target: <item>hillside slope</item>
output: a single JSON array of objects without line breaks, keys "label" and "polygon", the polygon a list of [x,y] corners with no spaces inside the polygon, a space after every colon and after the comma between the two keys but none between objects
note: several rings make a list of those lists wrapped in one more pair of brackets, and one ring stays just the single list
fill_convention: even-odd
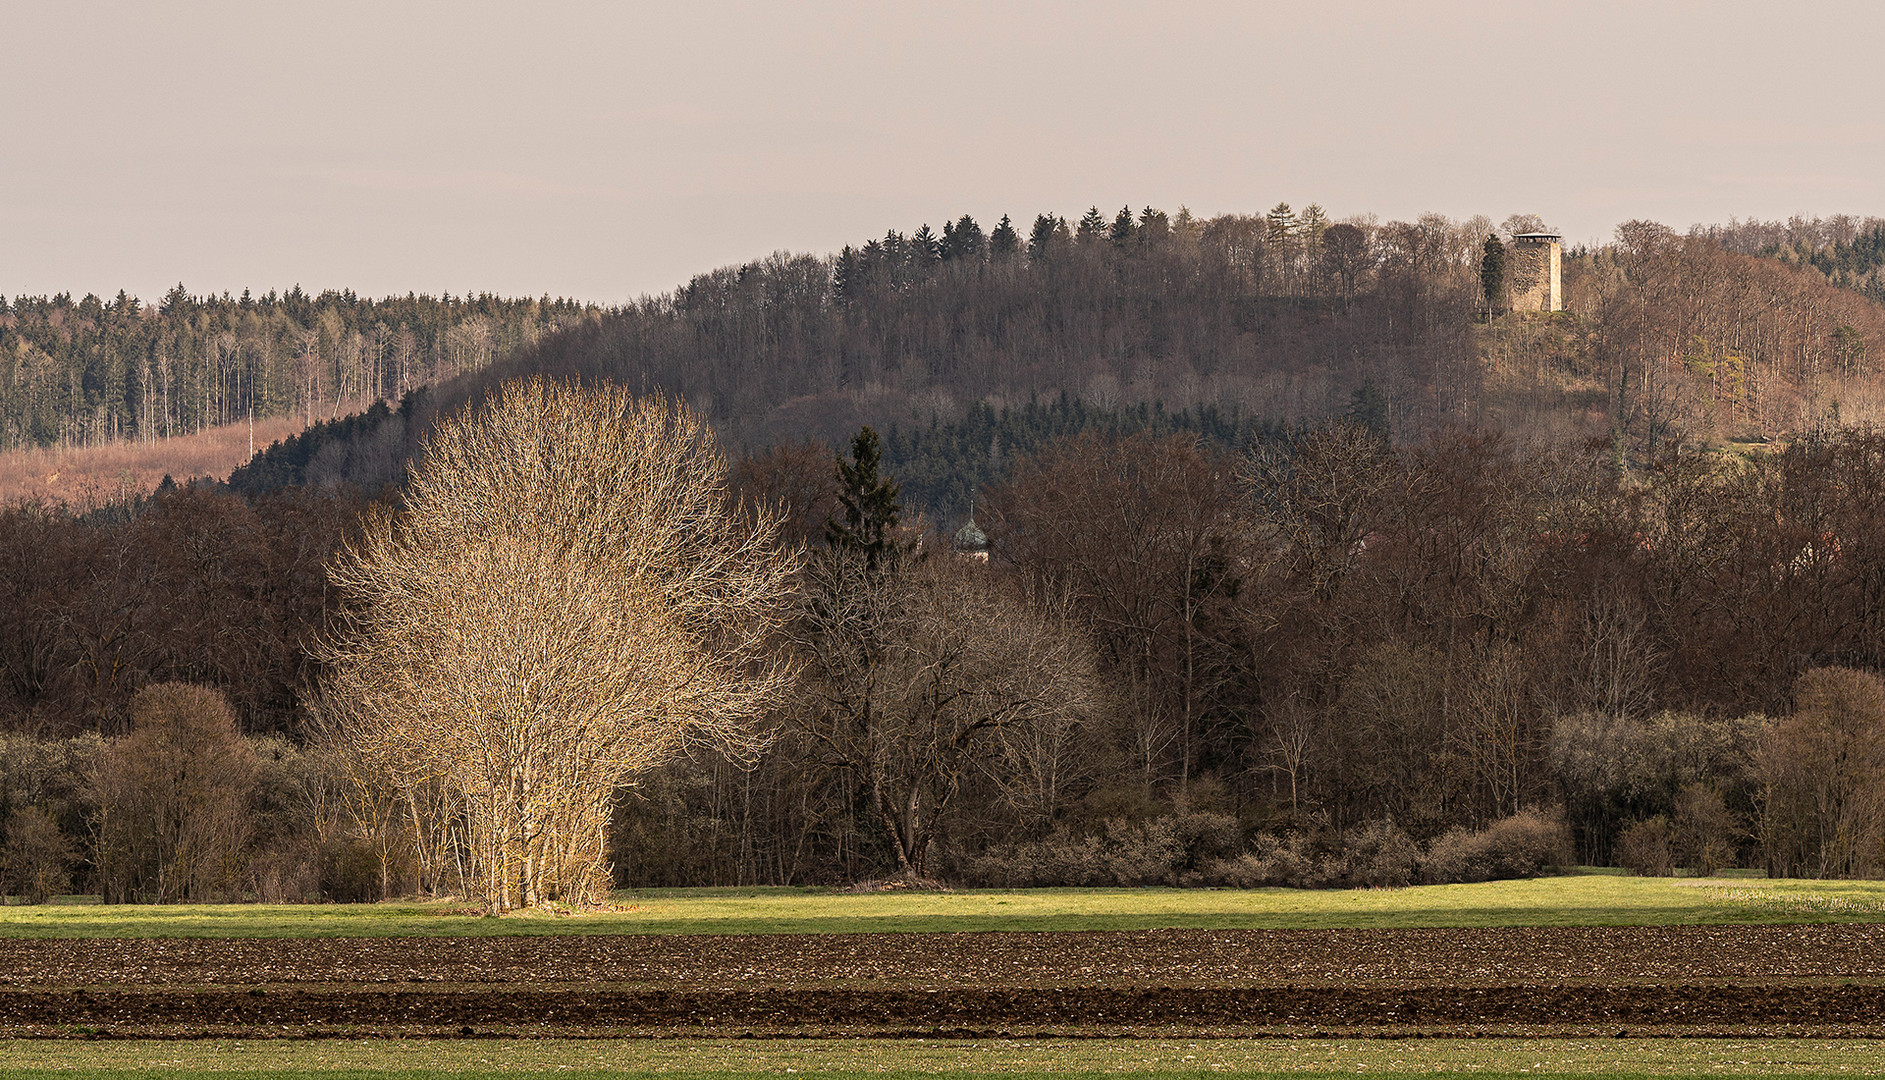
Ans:
[{"label": "hillside slope", "polygon": [[312,432],[238,476],[238,487],[349,479],[370,486],[392,479],[432,414],[475,398],[501,379],[539,372],[685,396],[735,446],[750,449],[807,439],[836,444],[862,423],[910,433],[909,445],[950,446],[948,462],[903,460],[895,439],[888,464],[924,470],[923,498],[958,511],[972,488],[999,475],[1004,434],[1011,450],[1018,418],[1071,401],[1110,431],[1143,413],[1152,429],[1240,432],[1319,424],[1365,402],[1372,422],[1403,439],[1464,423],[1557,439],[1601,438],[1624,457],[1648,458],[1673,441],[1769,437],[1824,424],[1885,417],[1879,377],[1885,309],[1808,269],[1729,251],[1707,235],[1682,236],[1654,223],[1627,222],[1614,244],[1565,256],[1566,313],[1477,321],[1484,220],[1334,224],[1281,207],[1264,217],[1231,215],[1205,220],[1148,209],[1071,223],[1042,214],[1025,240],[1006,223],[986,237],[971,219],[886,237],[828,259],[782,255],[701,275],[673,292],[559,330],[378,419]]}]

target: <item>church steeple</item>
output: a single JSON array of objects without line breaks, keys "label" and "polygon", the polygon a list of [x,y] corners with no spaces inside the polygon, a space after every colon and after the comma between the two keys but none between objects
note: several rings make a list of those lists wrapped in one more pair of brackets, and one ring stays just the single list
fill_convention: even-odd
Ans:
[{"label": "church steeple", "polygon": [[958,555],[976,561],[988,561],[990,546],[986,533],[976,524],[974,517],[974,500],[972,496],[969,516],[967,522],[954,533],[951,546]]}]

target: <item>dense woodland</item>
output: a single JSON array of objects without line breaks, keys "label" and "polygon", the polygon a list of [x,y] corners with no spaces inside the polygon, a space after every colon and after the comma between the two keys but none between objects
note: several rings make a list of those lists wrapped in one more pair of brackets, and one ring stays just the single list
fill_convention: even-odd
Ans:
[{"label": "dense woodland", "polygon": [[[1550,340],[1486,341],[1465,317],[1480,306],[1478,266],[1487,220],[1331,221],[1321,209],[1280,206],[1261,216],[1090,210],[1077,221],[1039,214],[1025,234],[1006,217],[990,231],[970,219],[896,232],[826,258],[782,255],[702,275],[671,293],[610,310],[563,300],[412,296],[372,300],[341,292],[197,297],[178,286],[153,306],[124,295],[0,299],[0,448],[162,437],[250,417],[297,416],[327,422],[358,401],[397,401],[430,385],[444,407],[518,371],[561,370],[684,395],[737,444],[752,447],[813,435],[836,444],[860,423],[918,425],[953,419],[978,402],[996,411],[1069,396],[1102,409],[1155,404],[1286,423],[1315,422],[1338,411],[1363,381],[1377,385],[1399,431],[1411,436],[1448,421],[1551,426],[1596,409],[1653,443],[1666,411],[1720,434],[1793,429],[1830,412],[1832,399],[1872,415],[1872,395],[1837,392],[1878,347],[1877,305],[1856,305],[1843,292],[1881,299],[1885,221],[1849,217],[1697,227],[1684,237],[1647,222],[1626,223],[1614,244],[1567,253],[1568,314]],[[1650,382],[1671,366],[1683,386],[1646,386],[1640,403],[1629,379]],[[1511,218],[1497,232],[1542,226],[1536,218]]]},{"label": "dense woodland", "polygon": [[[964,515],[967,493],[1005,468],[1001,424],[1037,431],[1036,440],[1066,430],[1061,401],[1099,417],[1143,409],[1215,438],[1321,423],[1344,412],[1365,389],[1373,419],[1403,442],[1461,423],[1554,440],[1606,439],[1621,462],[1648,461],[1669,441],[1763,440],[1821,425],[1885,420],[1880,377],[1885,308],[1805,267],[1729,250],[1702,229],[1685,236],[1650,222],[1626,222],[1613,243],[1565,256],[1566,311],[1545,319],[1477,321],[1485,237],[1537,226],[1536,219],[1455,222],[1432,214],[1414,222],[1328,221],[1319,210],[1279,207],[1260,217],[1090,211],[1077,223],[1041,214],[1025,235],[1006,221],[987,234],[971,219],[886,237],[827,259],[782,255],[700,276],[678,290],[584,322],[365,422],[314,432],[261,458],[235,482],[251,491],[296,482],[394,483],[429,419],[513,375],[542,371],[679,395],[710,416],[725,440],[748,451],[810,437],[835,447],[864,423],[887,433],[891,467],[909,472],[916,504],[935,515]],[[959,437],[964,423],[985,428],[990,440],[971,448]]]},{"label": "dense woodland", "polygon": [[1836,215],[1826,219],[1795,217],[1786,222],[1739,221],[1695,230],[1733,252],[1777,258],[1784,262],[1817,270],[1835,285],[1862,293],[1876,302],[1885,303],[1885,276],[1879,272],[1885,265],[1885,219]]},{"label": "dense woodland", "polygon": [[112,441],[187,434],[248,418],[300,416],[310,421],[332,419],[363,401],[398,398],[413,389],[477,370],[548,332],[601,314],[597,308],[567,300],[413,296],[373,300],[331,290],[312,297],[296,287],[280,295],[194,296],[178,284],[154,307],[120,292],[107,302],[94,295],[0,298],[0,451],[26,446],[93,446]]},{"label": "dense woodland", "polygon": [[[1872,675],[1885,661],[1885,439],[1854,431],[1804,437],[1776,454],[1745,459],[1674,446],[1650,465],[1620,474],[1604,446],[1550,447],[1465,428],[1396,448],[1365,427],[1340,423],[1234,453],[1190,435],[1081,435],[1019,459],[977,512],[994,550],[987,564],[960,559],[948,538],[901,525],[902,576],[853,582],[827,527],[841,494],[830,450],[804,443],[748,457],[735,472],[745,495],[791,508],[809,554],[803,615],[781,646],[805,657],[801,696],[765,723],[773,742],[756,760],[703,753],[643,777],[618,806],[612,858],[623,882],[837,882],[917,866],[928,875],[980,881],[1350,881],[1326,861],[1346,843],[1453,845],[1523,813],[1562,813],[1584,862],[1625,858],[1621,840],[1638,823],[1667,830],[1661,860],[1704,857],[1805,874],[1876,872],[1885,853],[1884,700]],[[261,762],[250,798],[272,815],[229,866],[304,867],[273,895],[368,895],[429,885],[399,809],[363,802],[324,742],[308,651],[326,627],[325,563],[352,532],[358,500],[302,490],[252,499],[204,488],[167,491],[126,512],[76,517],[43,507],[13,507],[3,516],[5,770],[10,813],[36,805],[59,824],[77,881],[95,881],[96,757],[138,730],[139,693],[175,682],[218,688]],[[899,654],[975,686],[1004,685],[1029,670],[1014,648],[1075,650],[1094,687],[1062,721],[978,725],[909,705],[854,726],[833,706],[857,691],[818,596],[881,597]],[[873,798],[886,789],[920,810],[901,851]],[[1802,696],[1807,677],[1836,680],[1825,708]],[[215,889],[255,894],[258,880],[235,875]]]},{"label": "dense woodland", "polygon": [[[627,883],[837,882],[901,872],[973,882],[1376,884],[1525,872],[1552,861],[1623,862],[1647,871],[1741,863],[1792,874],[1870,874],[1885,868],[1885,689],[1871,673],[1885,666],[1885,439],[1869,428],[1885,310],[1811,269],[1636,221],[1603,248],[1566,255],[1567,313],[1478,320],[1483,222],[1331,223],[1281,208],[1266,217],[1197,219],[1151,211],[982,229],[966,219],[818,259],[780,257],[700,277],[673,295],[582,320],[472,374],[308,431],[231,478],[87,512],[27,503],[0,511],[0,760],[9,890],[84,887],[120,897],[371,895],[454,888],[423,815],[372,787],[334,750],[314,656],[336,626],[327,569],[374,500],[396,500],[406,461],[431,420],[512,374],[538,370],[688,396],[736,447],[732,496],[781,508],[804,557],[794,618],[778,644],[803,672],[795,695],[766,718],[763,754],[695,753],[622,790],[610,839],[617,880]],[[1066,707],[992,721],[936,706],[1004,686]],[[183,794],[122,781],[162,755],[223,762]],[[974,562],[952,549],[971,500],[991,558]],[[184,838],[220,855],[199,872],[163,869]],[[126,818],[168,822],[169,838],[105,839]],[[914,674],[951,679],[962,695],[909,691]],[[834,452],[867,419],[884,435]]]}]

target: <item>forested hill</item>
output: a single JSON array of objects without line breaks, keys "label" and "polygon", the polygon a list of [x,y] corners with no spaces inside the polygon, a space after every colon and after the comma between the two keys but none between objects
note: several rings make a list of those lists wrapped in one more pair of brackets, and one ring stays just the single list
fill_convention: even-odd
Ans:
[{"label": "forested hill", "polygon": [[[864,422],[908,436],[887,446],[887,463],[912,476],[912,496],[954,513],[968,490],[987,479],[1013,431],[1116,426],[1163,415],[1175,430],[1256,429],[1314,426],[1348,409],[1366,387],[1373,420],[1401,440],[1464,423],[1556,438],[1602,438],[1620,454],[1645,460],[1673,441],[1778,436],[1835,421],[1885,419],[1876,388],[1885,340],[1885,309],[1809,268],[1731,250],[1705,230],[1683,235],[1651,222],[1626,222],[1614,243],[1565,254],[1566,313],[1481,321],[1481,261],[1488,235],[1533,227],[1537,219],[1456,221],[1430,214],[1412,222],[1329,221],[1318,208],[1277,207],[1265,215],[1196,216],[1147,208],[1068,219],[1042,213],[1024,230],[1005,217],[990,231],[968,217],[847,247],[831,258],[783,254],[701,275],[671,293],[574,323],[373,422],[333,426],[266,455],[234,480],[249,490],[311,480],[393,481],[432,412],[457,406],[503,378],[540,371],[683,395],[735,446],[750,450],[808,438],[836,445]],[[1086,419],[1048,417],[1064,396]]]},{"label": "forested hill", "polygon": [[1748,220],[1697,230],[1733,252],[1769,257],[1817,271],[1832,284],[1861,293],[1876,302],[1885,303],[1885,218],[1833,215],[1826,218],[1796,216],[1785,222]]},{"label": "forested hill", "polygon": [[830,259],[781,255],[699,276],[672,294],[545,340],[492,368],[485,380],[534,370],[610,379],[682,393],[737,443],[753,447],[808,436],[837,441],[860,424],[922,423],[959,416],[973,403],[1015,408],[1069,394],[1101,410],[1159,402],[1172,411],[1204,407],[1285,421],[1320,420],[1341,408],[1364,379],[1383,385],[1399,422],[1413,426],[1469,408],[1478,391],[1471,328],[1478,301],[1477,262],[1484,222],[1332,223],[1314,206],[1298,214],[1281,205],[1265,216],[1229,215],[1207,219],[1149,208],[1106,215],[1090,209],[1077,223],[1044,213],[1023,230],[1005,217],[989,230],[965,216],[936,232],[925,225],[845,249]]},{"label": "forested hill", "polygon": [[0,298],[0,451],[27,446],[93,446],[115,440],[189,434],[252,415],[259,419],[288,416],[327,421],[361,400],[396,399],[414,388],[473,372],[552,331],[602,315],[602,308],[566,300],[411,295],[374,300],[345,291],[309,295],[297,287],[282,294],[194,296],[178,284],[154,307],[120,292],[108,302],[94,295]]}]

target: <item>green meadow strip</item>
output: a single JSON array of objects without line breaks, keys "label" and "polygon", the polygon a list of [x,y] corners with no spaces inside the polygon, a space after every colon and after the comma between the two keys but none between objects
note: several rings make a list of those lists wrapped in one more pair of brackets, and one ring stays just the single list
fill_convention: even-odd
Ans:
[{"label": "green meadow strip", "polygon": [[1353,1074],[1401,1076],[1463,1071],[1482,1076],[1850,1076],[1885,1074],[1885,1042],[1851,1040],[1515,1039],[1417,1040],[987,1040],[954,1041],[881,1040],[420,1040],[0,1042],[0,1077],[272,1077],[469,1077],[550,1074],[569,1077],[655,1075],[672,1077],[799,1076],[1053,1076],[1088,1072],[1120,1076]]},{"label": "green meadow strip", "polygon": [[1285,928],[1575,926],[1885,921],[1885,882],[1642,878],[1608,874],[1579,874],[1522,881],[1365,890],[1042,889],[1038,890],[847,894],[815,889],[711,889],[630,891],[619,894],[609,910],[555,914],[535,912],[488,918],[454,902],[278,905],[110,905],[78,903],[0,906],[0,937],[328,937],[595,934],[713,934]]}]

